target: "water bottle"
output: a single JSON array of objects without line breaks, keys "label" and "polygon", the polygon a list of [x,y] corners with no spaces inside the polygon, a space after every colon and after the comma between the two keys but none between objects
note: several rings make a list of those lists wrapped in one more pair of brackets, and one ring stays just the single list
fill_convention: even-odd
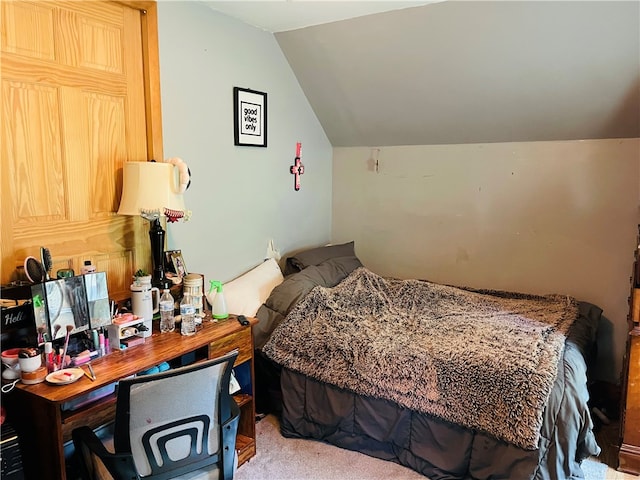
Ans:
[{"label": "water bottle", "polygon": [[187,293],[183,295],[182,300],[180,304],[181,324],[181,335],[191,335],[195,334],[195,308],[192,302],[191,296]]},{"label": "water bottle", "polygon": [[161,333],[166,333],[175,331],[174,306],[174,300],[171,294],[169,289],[164,289],[159,303],[160,317],[160,329]]}]

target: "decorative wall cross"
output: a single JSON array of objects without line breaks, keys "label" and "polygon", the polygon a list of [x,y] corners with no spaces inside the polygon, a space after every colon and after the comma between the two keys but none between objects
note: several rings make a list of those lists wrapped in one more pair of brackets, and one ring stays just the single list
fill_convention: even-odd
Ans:
[{"label": "decorative wall cross", "polygon": [[299,141],[296,145],[296,151],[295,164],[290,167],[290,171],[294,176],[294,188],[296,191],[300,190],[300,177],[304,172],[304,166],[301,162],[301,144]]}]

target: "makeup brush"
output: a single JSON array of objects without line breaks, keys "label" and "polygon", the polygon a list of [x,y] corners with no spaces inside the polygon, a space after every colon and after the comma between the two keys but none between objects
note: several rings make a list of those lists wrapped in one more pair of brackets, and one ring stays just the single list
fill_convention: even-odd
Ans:
[{"label": "makeup brush", "polygon": [[54,340],[56,338],[57,334],[61,327],[61,325],[60,324],[56,324],[54,327],[53,335],[52,336],[52,340]]},{"label": "makeup brush", "polygon": [[44,343],[45,339],[44,337],[45,331],[45,327],[41,326],[39,326],[38,328],[37,326],[38,338],[38,344]]},{"label": "makeup brush", "polygon": [[67,325],[66,328],[66,335],[64,344],[64,348],[61,361],[62,362],[62,366],[64,367],[66,360],[66,356],[69,342],[70,334],[74,327],[71,325]]}]

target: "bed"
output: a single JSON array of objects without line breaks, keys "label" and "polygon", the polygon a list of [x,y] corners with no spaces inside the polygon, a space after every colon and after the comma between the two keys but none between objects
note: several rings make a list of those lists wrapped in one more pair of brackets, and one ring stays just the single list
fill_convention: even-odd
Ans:
[{"label": "bed", "polygon": [[256,313],[260,321],[254,332],[258,409],[278,412],[283,436],[318,440],[405,465],[432,479],[495,478],[542,479],[584,478],[579,463],[588,456],[599,454],[588,406],[587,367],[592,360],[601,311],[597,306],[560,295],[541,296],[441,285],[423,280],[403,280],[381,277],[362,266],[350,243],[309,250],[288,258],[283,280],[274,287]]}]

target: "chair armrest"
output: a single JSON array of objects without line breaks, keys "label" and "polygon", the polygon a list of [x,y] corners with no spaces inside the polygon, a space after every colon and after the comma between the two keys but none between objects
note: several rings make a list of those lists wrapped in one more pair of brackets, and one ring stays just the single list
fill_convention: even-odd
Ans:
[{"label": "chair armrest", "polygon": [[240,411],[235,401],[231,400],[231,415],[229,419],[221,425],[222,431],[222,449],[221,447],[223,478],[225,480],[232,480],[234,475],[235,451],[236,439],[240,416]]},{"label": "chair armrest", "polygon": [[93,456],[98,457],[110,474],[115,478],[120,478],[139,479],[140,477],[137,472],[133,458],[130,453],[112,453],[107,450],[102,442],[91,428],[87,426],[83,426],[73,430],[72,437],[79,463],[82,470],[82,478],[94,479],[95,475],[95,461]]}]

